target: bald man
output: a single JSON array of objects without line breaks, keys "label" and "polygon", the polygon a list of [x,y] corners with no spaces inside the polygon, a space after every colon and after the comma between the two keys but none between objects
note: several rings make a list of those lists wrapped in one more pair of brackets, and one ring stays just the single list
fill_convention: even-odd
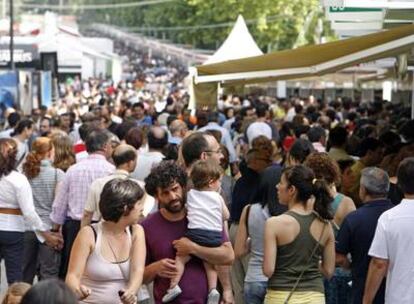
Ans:
[{"label": "bald man", "polygon": [[[100,220],[101,216],[99,209],[99,202],[101,193],[104,186],[110,180],[117,178],[124,178],[122,179],[131,178],[130,173],[134,171],[137,161],[137,153],[134,147],[126,144],[121,144],[115,148],[112,154],[113,161],[116,167],[116,171],[109,175],[95,180],[90,187],[81,223],[81,227],[88,225],[94,220],[96,221]],[[146,198],[144,204],[144,217],[151,211],[154,206],[154,198],[146,194]],[[138,183],[145,192],[144,183],[137,180],[133,180]]]},{"label": "bald man", "polygon": [[142,181],[149,175],[152,168],[159,163],[165,158],[164,154],[162,153],[164,149],[168,143],[168,135],[166,130],[161,127],[157,126],[152,126],[149,130],[147,135],[147,139],[149,150],[148,152],[139,152],[138,160],[137,165],[134,171],[131,176],[136,179]]},{"label": "bald man", "polygon": [[180,145],[182,141],[185,137],[188,131],[188,128],[186,123],[181,120],[177,119],[173,121],[172,121],[170,125],[169,126],[169,130],[171,134],[169,138],[169,143],[171,144]]}]

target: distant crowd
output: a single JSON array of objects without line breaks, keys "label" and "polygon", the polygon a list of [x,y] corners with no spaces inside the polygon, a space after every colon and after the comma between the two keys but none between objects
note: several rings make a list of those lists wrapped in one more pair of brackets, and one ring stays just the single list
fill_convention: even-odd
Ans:
[{"label": "distant crowd", "polygon": [[118,41],[117,46],[130,71],[121,83],[96,79],[82,80],[75,78],[59,85],[60,99],[50,108],[40,106],[27,116],[12,108],[5,110],[6,122],[0,133],[0,254],[4,262],[9,289],[2,303],[109,303],[206,303],[211,304],[302,303],[414,303],[414,286],[410,273],[414,263],[409,254],[414,248],[414,235],[411,231],[414,221],[414,122],[406,105],[377,100],[367,103],[341,97],[329,102],[312,97],[279,99],[258,95],[222,95],[214,109],[202,108],[192,112],[188,107],[189,98],[185,88],[185,71],[171,61],[147,56]]}]

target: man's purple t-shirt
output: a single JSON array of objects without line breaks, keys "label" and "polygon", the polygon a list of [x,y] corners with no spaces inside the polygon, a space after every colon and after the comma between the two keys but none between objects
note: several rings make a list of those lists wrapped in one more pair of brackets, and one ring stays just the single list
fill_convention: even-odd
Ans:
[{"label": "man's purple t-shirt", "polygon": [[[183,237],[187,229],[188,222],[186,217],[182,220],[173,222],[167,220],[158,212],[150,215],[142,222],[142,226],[145,232],[145,236],[147,252],[146,266],[147,265],[165,258],[175,259],[176,252],[172,244],[173,241]],[[177,298],[169,303],[176,304],[205,304],[207,300],[208,290],[207,280],[202,260],[192,257],[185,267],[184,273],[179,284],[182,292]],[[162,304],[162,299],[170,285],[170,280],[156,276],[154,280],[154,296],[156,304]],[[227,237],[224,236],[223,240],[228,241]]]}]

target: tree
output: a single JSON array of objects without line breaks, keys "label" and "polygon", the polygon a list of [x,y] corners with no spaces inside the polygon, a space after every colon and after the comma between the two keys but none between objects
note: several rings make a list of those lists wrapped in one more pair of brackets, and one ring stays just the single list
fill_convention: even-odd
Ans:
[{"label": "tree", "polygon": [[[328,23],[322,23],[324,32],[320,33],[321,20],[324,16],[318,0],[259,0],[255,1],[249,0],[177,0],[169,2],[130,8],[88,10],[73,12],[80,16],[81,23],[101,22],[137,30],[144,34],[168,39],[175,43],[187,44],[197,48],[210,49],[216,49],[224,41],[237,18],[238,14],[242,14],[247,21],[250,31],[260,47],[265,51],[281,50],[317,42],[321,35],[332,36]],[[135,2],[139,0],[65,0],[65,4],[111,4],[131,2]],[[44,0],[32,0],[40,2]]]}]

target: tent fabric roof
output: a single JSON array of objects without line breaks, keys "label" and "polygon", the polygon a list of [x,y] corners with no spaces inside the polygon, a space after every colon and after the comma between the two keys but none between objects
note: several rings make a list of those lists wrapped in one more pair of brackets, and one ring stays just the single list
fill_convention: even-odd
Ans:
[{"label": "tent fabric roof", "polygon": [[211,64],[230,60],[262,55],[263,53],[257,45],[255,41],[251,35],[246,25],[244,18],[240,14],[232,30],[227,38],[217,51],[203,64]]},{"label": "tent fabric roof", "polygon": [[195,83],[220,82],[235,84],[241,84],[274,81],[274,80],[300,78],[308,76],[322,75],[331,72],[337,71],[356,64],[392,56],[409,51],[414,44],[414,25],[408,25],[381,32],[318,45],[306,46],[292,50],[288,50],[242,59],[234,60],[213,64],[197,66],[197,75],[195,79]]}]

